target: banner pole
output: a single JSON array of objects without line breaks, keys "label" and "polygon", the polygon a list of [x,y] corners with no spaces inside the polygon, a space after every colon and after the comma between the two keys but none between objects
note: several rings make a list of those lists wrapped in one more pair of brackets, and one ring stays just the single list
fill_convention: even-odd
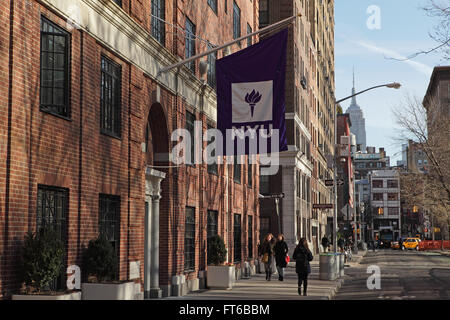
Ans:
[{"label": "banner pole", "polygon": [[277,28],[285,24],[287,25],[297,18],[303,16],[300,14],[290,17],[273,24],[251,33],[240,37],[222,45],[206,51],[204,52],[183,60],[175,64],[170,65],[159,70],[157,76],[174,68],[178,67],[182,65],[198,59],[204,56],[211,54],[227,47],[241,41],[246,39],[251,36],[259,34],[263,32],[272,30]]}]

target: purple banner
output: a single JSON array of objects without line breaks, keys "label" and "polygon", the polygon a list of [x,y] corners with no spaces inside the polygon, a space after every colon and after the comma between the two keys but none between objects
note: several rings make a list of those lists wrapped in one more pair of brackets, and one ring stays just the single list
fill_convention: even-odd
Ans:
[{"label": "purple banner", "polygon": [[[285,87],[286,49],[288,30],[284,29],[276,34],[265,39],[247,48],[216,61],[217,93],[217,125],[224,138],[223,155],[265,154],[287,150],[285,118]],[[219,147],[217,154],[222,155]]]}]

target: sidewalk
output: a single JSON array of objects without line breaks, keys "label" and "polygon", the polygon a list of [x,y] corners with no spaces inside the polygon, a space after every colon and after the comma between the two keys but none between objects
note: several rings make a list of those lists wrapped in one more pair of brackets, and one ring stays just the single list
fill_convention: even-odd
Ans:
[{"label": "sidewalk", "polygon": [[[265,300],[331,300],[343,283],[345,277],[333,281],[319,280],[319,256],[315,255],[314,259],[311,263],[311,268],[312,272],[308,279],[308,296],[299,296],[297,290],[297,275],[295,272],[295,267],[288,266],[285,270],[284,282],[278,281],[278,275],[272,275],[272,281],[265,281],[265,274],[258,274],[254,275],[249,279],[242,279],[237,281],[234,287],[230,290],[204,290],[193,292],[181,297],[168,297],[163,300]],[[361,251],[358,255],[354,255],[353,261],[346,264],[346,269],[357,266],[365,253]]]}]

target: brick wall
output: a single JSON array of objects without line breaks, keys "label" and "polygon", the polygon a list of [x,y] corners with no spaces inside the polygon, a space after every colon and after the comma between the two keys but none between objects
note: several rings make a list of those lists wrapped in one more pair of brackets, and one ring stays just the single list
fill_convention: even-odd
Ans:
[{"label": "brick wall", "polygon": [[[1,1],[0,14],[4,23],[0,25],[0,51],[2,58],[0,62],[0,193],[0,297],[7,297],[18,290],[21,284],[18,271],[20,250],[25,233],[36,230],[37,192],[39,184],[67,188],[69,193],[67,263],[82,265],[81,254],[89,240],[98,236],[99,193],[121,196],[119,279],[128,279],[130,261],[141,261],[141,282],[143,284],[145,179],[145,166],[155,164],[153,145],[166,146],[168,151],[175,145],[168,140],[173,129],[185,127],[186,110],[193,111],[205,130],[207,122],[215,123],[198,110],[199,106],[189,106],[181,96],[176,96],[167,88],[161,87],[161,101],[155,101],[156,82],[84,31],[75,29],[69,30],[65,19],[36,1]],[[195,272],[185,275],[189,278],[197,278],[199,270],[206,269],[206,210],[217,210],[219,214],[219,234],[225,234],[224,220],[236,213],[242,213],[242,238],[243,262],[247,256],[247,214],[255,215],[253,240],[258,239],[259,217],[258,200],[258,177],[253,177],[253,189],[247,186],[247,167],[242,167],[242,184],[234,184],[232,175],[224,176],[224,165],[219,165],[219,175],[209,175],[206,164],[193,167],[182,166],[177,168],[158,169],[168,174],[162,183],[162,197],[160,204],[160,284],[169,284],[172,275],[184,273],[184,214],[186,205],[196,208],[196,255]],[[71,34],[70,55],[70,119],[64,119],[41,111],[39,107],[40,77],[40,26],[41,14]],[[102,54],[121,66],[121,136],[117,138],[100,133],[100,62]],[[204,25],[199,24],[200,35],[216,43],[221,43],[232,38],[232,5],[228,7],[228,15],[223,15],[223,2],[219,1],[219,16],[215,15],[211,10],[191,1],[180,2],[180,7],[173,11],[173,2],[167,1],[166,18],[175,17],[180,27],[184,26],[184,12],[195,22],[201,20]],[[124,1],[123,8],[131,17],[149,31],[150,1]],[[162,117],[157,129],[166,129],[165,134],[150,134],[147,154],[142,152],[141,145],[145,140],[145,129],[154,113]],[[246,34],[246,25],[257,10],[256,3],[240,0],[242,34]],[[184,36],[170,36],[166,33],[166,48],[184,57]],[[228,249],[232,257],[232,224],[229,224]],[[225,210],[224,193],[228,193],[229,209]],[[210,26],[220,26],[220,32]],[[208,9],[207,18],[201,13]],[[224,189],[227,178],[229,189]],[[231,164],[228,172],[233,172]]]}]

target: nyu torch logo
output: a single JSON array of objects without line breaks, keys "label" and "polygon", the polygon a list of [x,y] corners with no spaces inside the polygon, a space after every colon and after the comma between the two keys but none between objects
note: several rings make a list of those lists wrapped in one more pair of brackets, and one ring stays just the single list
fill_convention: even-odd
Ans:
[{"label": "nyu torch logo", "polygon": [[248,92],[245,97],[245,101],[250,105],[251,109],[251,117],[253,117],[254,112],[254,108],[257,103],[261,100],[262,96],[258,91],[253,90],[250,94]]}]

